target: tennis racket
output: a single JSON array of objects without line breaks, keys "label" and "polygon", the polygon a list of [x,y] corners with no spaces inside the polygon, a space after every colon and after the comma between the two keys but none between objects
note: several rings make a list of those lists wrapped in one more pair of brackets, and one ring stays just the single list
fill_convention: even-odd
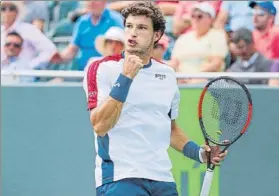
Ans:
[{"label": "tennis racket", "polygon": [[[252,99],[247,87],[233,78],[224,76],[212,80],[206,85],[201,94],[198,107],[198,114],[200,126],[205,140],[205,143],[212,148],[219,148],[220,153],[223,153],[245,133],[250,123],[252,116]],[[217,156],[210,152],[207,154],[208,160],[207,165],[207,169],[200,194],[200,196],[209,196],[210,189],[213,177],[215,165],[213,165],[210,161],[212,157]]]}]

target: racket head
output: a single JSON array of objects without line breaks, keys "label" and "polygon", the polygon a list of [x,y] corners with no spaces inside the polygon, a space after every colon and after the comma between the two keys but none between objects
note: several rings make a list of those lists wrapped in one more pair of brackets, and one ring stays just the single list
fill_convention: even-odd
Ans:
[{"label": "racket head", "polygon": [[204,136],[207,146],[209,143],[209,141],[217,145],[222,146],[229,146],[241,137],[246,131],[251,121],[252,115],[252,98],[250,93],[246,86],[235,79],[231,77],[223,76],[212,80],[206,85],[201,94],[198,107],[198,114],[200,126]]}]

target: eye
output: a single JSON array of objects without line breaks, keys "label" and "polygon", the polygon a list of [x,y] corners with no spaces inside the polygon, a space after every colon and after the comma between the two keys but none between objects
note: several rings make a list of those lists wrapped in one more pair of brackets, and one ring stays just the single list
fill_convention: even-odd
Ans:
[{"label": "eye", "polygon": [[139,26],[138,28],[141,30],[146,29],[148,29],[144,26]]},{"label": "eye", "polygon": [[126,28],[132,28],[132,25],[128,24],[127,23]]}]

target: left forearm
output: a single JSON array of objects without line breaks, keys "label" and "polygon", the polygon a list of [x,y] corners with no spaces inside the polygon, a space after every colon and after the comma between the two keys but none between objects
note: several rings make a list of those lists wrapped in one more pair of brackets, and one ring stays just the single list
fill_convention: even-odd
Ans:
[{"label": "left forearm", "polygon": [[176,126],[172,127],[171,136],[171,147],[180,152],[182,152],[185,145],[188,141],[188,139],[181,129],[178,126],[174,125]]},{"label": "left forearm", "polygon": [[203,160],[201,156],[200,146],[198,145],[194,142],[189,140],[182,130],[178,127],[174,121],[172,122],[171,131],[171,147],[180,152],[185,156],[189,158],[199,162],[203,162]]}]

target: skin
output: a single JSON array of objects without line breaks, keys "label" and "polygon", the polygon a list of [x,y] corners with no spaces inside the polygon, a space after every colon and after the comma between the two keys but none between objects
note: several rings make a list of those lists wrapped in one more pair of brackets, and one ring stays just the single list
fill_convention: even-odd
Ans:
[{"label": "skin", "polygon": [[7,56],[10,57],[17,57],[20,53],[21,51],[21,47],[18,48],[18,47],[13,46],[13,44],[18,44],[18,45],[22,46],[22,41],[19,37],[15,36],[8,36],[6,39],[6,43],[10,43],[9,47],[8,45],[6,45],[4,46],[4,50]]},{"label": "skin", "polygon": [[[131,16],[131,15],[127,17],[125,28],[125,56],[123,69],[122,74],[129,78],[134,79],[141,68],[150,61],[151,55],[153,50],[154,42],[158,40],[161,36],[161,32],[154,32],[152,21],[151,19],[144,16]],[[116,100],[109,96],[105,102],[96,108],[92,110],[90,116],[90,120],[94,130],[97,135],[103,137],[114,127],[118,120],[123,107],[123,103]],[[178,151],[182,152],[184,145],[189,141],[187,137],[181,129],[176,124],[175,120],[172,120],[171,127],[171,146]],[[227,153],[227,151],[211,159],[213,164],[219,165],[221,160],[223,160]],[[201,146],[205,150],[202,155],[204,160],[207,161],[206,151],[210,151],[210,147],[205,145]]]},{"label": "skin", "polygon": [[[6,29],[10,27],[15,21],[17,17],[18,13],[18,10],[14,10],[12,11],[8,9],[4,10],[6,11],[1,11],[1,23]],[[14,4],[7,2],[3,2],[2,4],[1,2],[1,7],[4,6],[13,6]]]}]

